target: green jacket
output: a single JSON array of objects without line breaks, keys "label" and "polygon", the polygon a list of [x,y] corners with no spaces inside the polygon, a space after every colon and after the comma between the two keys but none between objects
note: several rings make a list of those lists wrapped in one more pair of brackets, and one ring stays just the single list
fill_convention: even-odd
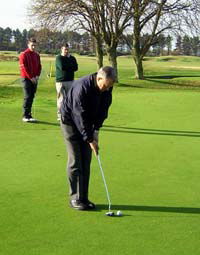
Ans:
[{"label": "green jacket", "polygon": [[75,80],[74,79],[74,72],[78,70],[78,65],[75,57],[71,56],[72,55],[67,56],[63,56],[60,54],[56,56],[56,82],[71,81]]}]

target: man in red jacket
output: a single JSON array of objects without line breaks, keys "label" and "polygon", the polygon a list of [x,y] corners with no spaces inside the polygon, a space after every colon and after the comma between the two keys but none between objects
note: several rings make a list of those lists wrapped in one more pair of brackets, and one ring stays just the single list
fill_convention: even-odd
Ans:
[{"label": "man in red jacket", "polygon": [[28,41],[28,47],[25,51],[20,54],[19,60],[20,66],[20,70],[23,88],[24,95],[23,110],[23,117],[22,121],[27,122],[35,122],[36,120],[32,117],[31,110],[34,98],[37,88],[38,81],[41,71],[41,65],[40,58],[39,54],[35,51],[36,44],[36,40],[34,38],[30,38]]}]

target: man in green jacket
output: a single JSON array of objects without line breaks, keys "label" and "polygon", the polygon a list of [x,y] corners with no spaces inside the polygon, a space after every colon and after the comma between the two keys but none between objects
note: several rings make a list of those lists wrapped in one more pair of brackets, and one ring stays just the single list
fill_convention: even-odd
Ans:
[{"label": "man in green jacket", "polygon": [[65,93],[68,91],[72,84],[74,79],[74,72],[78,70],[78,65],[75,57],[72,56],[69,52],[69,46],[68,44],[64,44],[61,48],[61,52],[60,54],[56,56],[56,80],[57,100],[57,117],[59,121],[60,119],[60,108],[63,98],[63,93]]}]

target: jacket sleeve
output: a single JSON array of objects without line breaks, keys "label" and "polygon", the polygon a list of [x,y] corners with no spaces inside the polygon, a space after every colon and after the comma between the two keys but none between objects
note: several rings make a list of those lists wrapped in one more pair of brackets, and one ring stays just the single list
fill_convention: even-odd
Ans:
[{"label": "jacket sleeve", "polygon": [[73,72],[74,70],[74,72],[78,70],[78,65],[75,57],[73,57],[72,65],[71,66]]},{"label": "jacket sleeve", "polygon": [[94,128],[96,130],[97,130],[102,127],[104,121],[108,116],[108,111],[110,106],[112,102],[112,88],[108,91],[103,92],[101,100],[101,104],[99,110],[99,111],[95,119]]},{"label": "jacket sleeve", "polygon": [[37,76],[40,76],[42,68],[41,63],[40,57],[38,53],[38,71]]},{"label": "jacket sleeve", "polygon": [[73,99],[72,108],[72,117],[73,121],[78,129],[82,136],[84,141],[91,142],[93,141],[93,126],[91,122],[89,120],[87,116],[88,116],[87,103],[88,98],[88,94],[85,93],[84,89],[79,90],[77,94],[76,88],[74,91],[75,93],[76,94],[72,95]]},{"label": "jacket sleeve", "polygon": [[63,69],[71,72],[74,72],[78,70],[78,65],[75,57],[71,56],[70,58],[70,62],[69,60],[66,66],[65,65]]},{"label": "jacket sleeve", "polygon": [[29,68],[26,57],[24,53],[21,53],[20,58],[19,56],[19,60],[20,70],[23,75],[29,79],[32,79],[33,78],[31,74],[31,70],[29,70]]},{"label": "jacket sleeve", "polygon": [[62,71],[63,70],[62,63],[60,56],[58,56],[60,55],[56,56],[56,68],[57,70],[61,70]]}]

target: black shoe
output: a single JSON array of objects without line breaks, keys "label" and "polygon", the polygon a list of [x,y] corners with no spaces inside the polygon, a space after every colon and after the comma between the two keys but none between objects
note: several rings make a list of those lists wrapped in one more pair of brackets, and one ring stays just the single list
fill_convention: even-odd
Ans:
[{"label": "black shoe", "polygon": [[85,203],[78,201],[80,200],[71,200],[70,202],[70,206],[75,209],[80,210],[87,210],[88,209],[86,204],[83,204]]},{"label": "black shoe", "polygon": [[87,207],[87,209],[95,209],[96,207],[94,203],[89,200],[84,200],[83,202]]}]

